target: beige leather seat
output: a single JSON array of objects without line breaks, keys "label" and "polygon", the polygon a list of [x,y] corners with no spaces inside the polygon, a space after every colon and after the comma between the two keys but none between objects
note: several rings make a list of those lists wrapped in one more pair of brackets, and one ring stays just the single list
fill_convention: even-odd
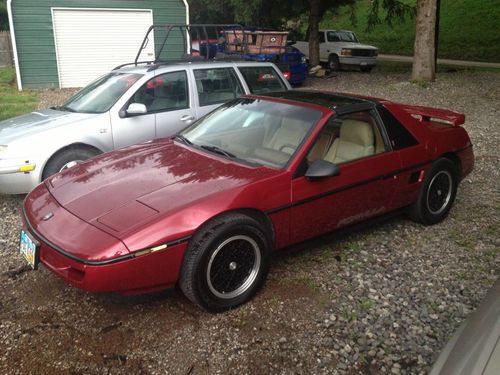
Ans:
[{"label": "beige leather seat", "polygon": [[308,162],[311,163],[315,161],[320,159],[324,159],[324,158],[332,143],[334,136],[332,132],[327,131],[323,130],[320,134],[314,145],[308,154],[307,157]]},{"label": "beige leather seat", "polygon": [[272,136],[270,140],[263,145],[267,148],[283,152],[288,154],[292,154],[304,137],[308,128],[308,124],[300,120],[284,118],[281,125]]},{"label": "beige leather seat", "polygon": [[333,143],[330,149],[324,159],[330,162],[337,164],[351,160],[357,159],[368,156],[373,155],[375,151],[374,142],[374,135],[372,125],[363,121],[351,119],[344,119],[341,127],[339,136]]}]

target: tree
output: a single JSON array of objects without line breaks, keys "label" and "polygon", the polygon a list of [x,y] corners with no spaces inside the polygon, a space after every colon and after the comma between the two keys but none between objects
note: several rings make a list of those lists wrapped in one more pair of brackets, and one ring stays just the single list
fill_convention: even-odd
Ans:
[{"label": "tree", "polygon": [[0,31],[2,31],[9,30],[8,15],[7,11],[6,0],[0,0]]},{"label": "tree", "polygon": [[[412,74],[412,79],[418,81],[433,81],[435,78],[436,65],[436,31],[438,0],[417,0],[416,13],[416,28]],[[406,16],[415,14],[415,8],[398,0],[372,0],[372,6],[368,21],[368,25],[369,29],[382,22],[378,15],[379,15],[380,2],[387,13],[384,21],[390,25],[393,19],[405,20]]]},{"label": "tree", "polygon": [[418,81],[433,81],[435,78],[436,65],[435,67],[436,43],[436,37],[437,7],[437,0],[417,0],[416,33],[415,37],[414,52],[412,75],[412,79]]}]

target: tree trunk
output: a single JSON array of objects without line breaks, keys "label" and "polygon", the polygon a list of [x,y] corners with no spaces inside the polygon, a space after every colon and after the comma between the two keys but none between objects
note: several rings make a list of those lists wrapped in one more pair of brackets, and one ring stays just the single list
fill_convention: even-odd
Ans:
[{"label": "tree trunk", "polygon": [[414,52],[412,79],[419,81],[433,81],[435,78],[436,65],[435,67],[435,40],[436,42],[435,33],[437,6],[437,0],[417,0],[416,33],[415,37]]},{"label": "tree trunk", "polygon": [[309,62],[310,66],[315,66],[320,63],[319,48],[319,29],[320,15],[319,17],[320,9],[320,0],[309,0],[310,7],[309,18]]}]

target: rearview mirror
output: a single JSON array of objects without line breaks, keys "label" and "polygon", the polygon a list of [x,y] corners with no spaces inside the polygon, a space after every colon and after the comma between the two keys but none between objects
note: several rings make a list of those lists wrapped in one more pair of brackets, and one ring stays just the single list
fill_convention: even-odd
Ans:
[{"label": "rearview mirror", "polygon": [[147,113],[147,109],[145,105],[141,103],[131,103],[127,109],[126,112],[126,114],[132,116],[145,114]]},{"label": "rearview mirror", "polygon": [[310,165],[305,174],[305,177],[311,180],[313,180],[328,177],[336,176],[340,175],[340,170],[337,165],[327,161],[320,159],[315,161]]}]

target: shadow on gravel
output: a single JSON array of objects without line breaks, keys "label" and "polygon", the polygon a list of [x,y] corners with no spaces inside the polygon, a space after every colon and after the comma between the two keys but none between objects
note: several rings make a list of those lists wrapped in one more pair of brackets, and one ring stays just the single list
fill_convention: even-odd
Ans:
[{"label": "shadow on gravel", "polygon": [[[273,262],[279,262],[291,257],[301,255],[303,251],[309,250],[313,248],[319,248],[332,243],[344,240],[352,235],[358,234],[362,235],[373,230],[374,227],[386,225],[402,220],[406,220],[405,216],[403,211],[396,211],[346,227],[335,231],[288,247],[273,254]],[[340,253],[335,255],[335,259],[340,263],[342,260]]]}]

